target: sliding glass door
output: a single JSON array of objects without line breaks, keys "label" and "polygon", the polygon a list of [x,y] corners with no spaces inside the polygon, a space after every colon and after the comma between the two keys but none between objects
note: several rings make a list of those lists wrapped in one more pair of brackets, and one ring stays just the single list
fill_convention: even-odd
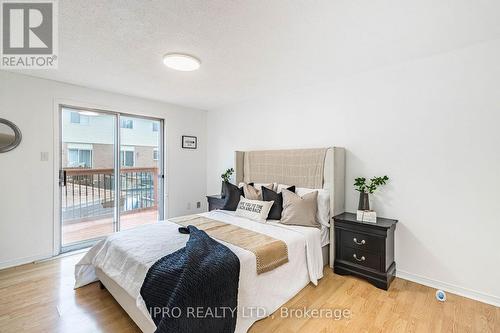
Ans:
[{"label": "sliding glass door", "polygon": [[116,113],[62,106],[60,110],[61,130],[60,153],[60,176],[59,183],[61,191],[60,209],[61,223],[61,251],[66,251],[91,245],[97,240],[111,233],[141,225],[156,222],[163,218],[163,120],[126,115]]},{"label": "sliding glass door", "polygon": [[120,116],[120,165],[121,169],[120,178],[120,229],[123,230],[147,223],[152,223],[159,220],[160,216],[159,208],[162,204],[159,182],[161,178],[161,121],[129,116]]},{"label": "sliding glass door", "polygon": [[117,158],[115,153],[117,132],[116,127],[117,115],[67,108],[63,107],[61,111],[61,146],[60,156],[61,166],[60,171],[61,211],[62,247],[73,245],[81,245],[97,238],[108,235],[115,231],[117,222],[116,209],[117,204],[115,186],[115,181]]}]

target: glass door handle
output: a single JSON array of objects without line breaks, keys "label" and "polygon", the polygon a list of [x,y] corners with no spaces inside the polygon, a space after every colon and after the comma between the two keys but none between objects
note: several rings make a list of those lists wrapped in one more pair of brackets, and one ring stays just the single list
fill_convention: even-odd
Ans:
[{"label": "glass door handle", "polygon": [[60,170],[59,173],[59,186],[64,187],[67,185],[67,174],[66,170]]}]

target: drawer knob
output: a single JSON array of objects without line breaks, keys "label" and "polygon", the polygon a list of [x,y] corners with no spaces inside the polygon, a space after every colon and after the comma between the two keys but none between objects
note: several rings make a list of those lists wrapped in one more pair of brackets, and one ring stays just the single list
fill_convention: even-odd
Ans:
[{"label": "drawer knob", "polygon": [[356,239],[358,238],[353,238],[353,242],[359,245],[364,245],[366,242],[363,238],[360,242]]},{"label": "drawer knob", "polygon": [[365,261],[365,257],[363,256],[360,258],[358,258],[356,254],[353,254],[353,258],[357,260],[358,261]]}]

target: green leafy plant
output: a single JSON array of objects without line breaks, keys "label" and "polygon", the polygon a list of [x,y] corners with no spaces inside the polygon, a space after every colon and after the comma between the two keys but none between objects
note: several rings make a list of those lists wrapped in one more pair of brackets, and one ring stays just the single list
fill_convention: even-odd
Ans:
[{"label": "green leafy plant", "polygon": [[231,177],[234,172],[234,169],[232,168],[227,169],[222,175],[221,173],[221,176],[222,180],[225,182],[229,182],[230,177]]},{"label": "green leafy plant", "polygon": [[369,183],[367,185],[366,178],[362,177],[355,178],[354,186],[357,191],[366,193],[367,192],[371,194],[373,194],[379,186],[383,185],[387,184],[386,183],[389,179],[389,177],[385,175],[386,176],[380,177],[375,177],[371,178]]}]

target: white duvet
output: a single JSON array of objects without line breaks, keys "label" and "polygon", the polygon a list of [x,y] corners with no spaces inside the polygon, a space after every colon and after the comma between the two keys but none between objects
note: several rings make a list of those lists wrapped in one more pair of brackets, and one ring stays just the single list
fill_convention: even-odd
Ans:
[{"label": "white duvet", "polygon": [[[257,275],[255,255],[249,251],[221,241],[237,255],[240,261],[240,277],[238,295],[238,314],[236,332],[246,332],[254,322],[272,313],[295,295],[310,282],[316,285],[318,281],[323,275],[323,265],[320,230],[315,228],[283,225],[275,222],[260,223],[236,216],[231,212],[223,211],[212,211],[201,215],[256,231],[284,241],[288,247],[289,262],[269,272]],[[95,268],[99,268],[135,299],[138,307],[150,318],[139,292],[147,272],[151,265],[161,258],[185,246],[189,236],[178,232],[178,224],[167,221],[142,226],[111,235],[91,248],[75,267],[75,289],[97,280]]]}]

